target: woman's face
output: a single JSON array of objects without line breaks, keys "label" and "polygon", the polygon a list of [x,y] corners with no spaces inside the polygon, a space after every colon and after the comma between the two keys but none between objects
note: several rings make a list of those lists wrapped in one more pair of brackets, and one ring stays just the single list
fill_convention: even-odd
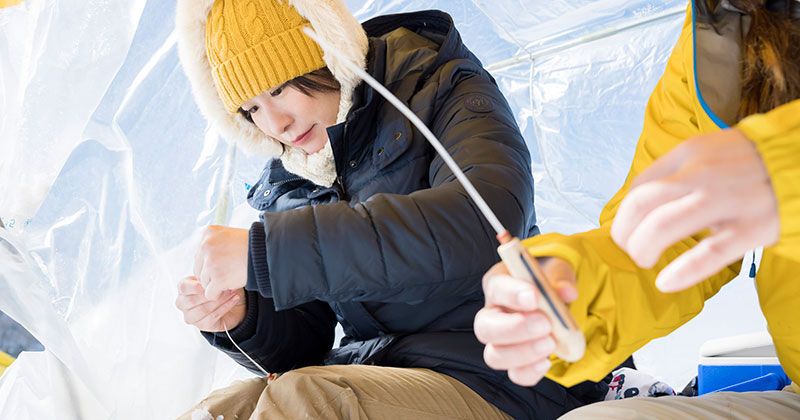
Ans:
[{"label": "woman's face", "polygon": [[244,111],[249,113],[253,121],[261,131],[286,145],[300,149],[309,154],[315,153],[322,149],[328,141],[327,127],[335,125],[338,112],[340,95],[339,91],[323,92],[311,92],[312,96],[307,95],[295,88],[285,84],[273,89],[269,90],[252,99],[245,102],[241,107]]}]

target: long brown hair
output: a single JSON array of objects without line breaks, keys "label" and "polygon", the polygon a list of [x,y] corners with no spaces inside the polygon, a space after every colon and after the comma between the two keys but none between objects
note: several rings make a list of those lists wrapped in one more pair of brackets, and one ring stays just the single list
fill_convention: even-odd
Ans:
[{"label": "long brown hair", "polygon": [[[308,96],[312,96],[317,92],[330,92],[340,90],[341,86],[327,66],[288,81],[282,87],[292,87],[298,90],[302,93]],[[250,113],[242,108],[239,108],[238,111],[244,118],[253,123]]]},{"label": "long brown hair", "polygon": [[[745,36],[742,45],[742,90],[737,120],[756,113],[763,113],[796,99],[800,98],[800,2],[793,0],[728,0],[731,5],[750,16],[751,21],[749,30]],[[699,13],[714,20],[713,15],[722,0],[698,0]]]}]

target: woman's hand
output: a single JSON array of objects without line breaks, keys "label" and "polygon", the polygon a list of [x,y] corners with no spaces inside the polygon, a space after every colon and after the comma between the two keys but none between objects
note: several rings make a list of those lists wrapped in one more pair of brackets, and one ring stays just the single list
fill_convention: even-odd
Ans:
[{"label": "woman's hand", "polygon": [[205,291],[205,297],[210,300],[219,300],[223,292],[243,288],[247,281],[247,264],[249,240],[249,230],[217,226],[209,226],[204,232],[199,249],[195,255],[194,274]]},{"label": "woman's hand", "polygon": [[[549,358],[556,346],[551,333],[551,322],[544,312],[538,309],[536,288],[531,282],[511,277],[504,263],[499,263],[487,272],[483,279],[483,288],[485,295],[485,305],[476,316],[474,326],[475,334],[480,341],[485,344],[484,359],[488,366],[497,370],[507,370],[509,378],[515,383],[522,386],[532,386],[539,382],[551,366]],[[561,259],[549,258],[541,264],[547,278],[565,302],[573,302],[577,297],[575,286],[575,275],[570,265]]]},{"label": "woman's hand", "polygon": [[767,171],[753,143],[737,130],[731,129],[688,140],[660,159],[635,179],[630,191],[620,205],[611,230],[612,238],[642,268],[652,268],[665,250],[677,242],[705,229],[710,229],[711,235],[674,260],[661,271],[656,281],[657,288],[665,292],[681,291],[705,279],[741,258],[750,249],[773,244],[779,239],[779,219],[776,200]]},{"label": "woman's hand", "polygon": [[185,322],[196,327],[202,331],[211,332],[225,331],[225,327],[232,329],[240,324],[244,319],[246,312],[245,290],[241,289],[226,291],[217,300],[210,300],[205,297],[205,291],[197,278],[190,276],[181,280],[178,285],[179,293],[175,303],[176,307],[183,312]]}]

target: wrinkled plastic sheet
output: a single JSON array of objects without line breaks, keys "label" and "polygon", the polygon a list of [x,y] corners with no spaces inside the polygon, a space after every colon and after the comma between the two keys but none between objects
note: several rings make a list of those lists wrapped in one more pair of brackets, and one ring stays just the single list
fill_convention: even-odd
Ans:
[{"label": "wrinkled plastic sheet", "polygon": [[[208,345],[173,306],[178,280],[189,273],[199,229],[212,221],[222,176],[226,144],[207,126],[192,99],[188,83],[178,63],[173,30],[174,1],[29,0],[0,12],[0,213],[6,229],[0,229],[0,309],[27,328],[46,348],[45,352],[23,353],[0,380],[0,418],[168,418],[182,413],[213,389],[249,374]],[[684,19],[684,1],[598,0],[351,1],[347,4],[361,20],[380,14],[436,8],[452,13],[465,41],[492,72],[510,102],[533,156],[537,213],[542,231],[570,233],[593,228],[602,205],[622,185],[641,126],[644,105],[661,72]],[[711,334],[700,320],[678,332],[677,347],[657,342],[641,352],[640,363],[666,379],[685,380],[693,373],[697,348]],[[763,320],[749,316],[758,309],[741,296],[752,295],[751,284],[742,283],[710,305],[741,321],[713,329],[714,337],[763,328]],[[231,225],[245,227],[257,216],[244,201],[264,162],[240,155],[233,176]]]}]

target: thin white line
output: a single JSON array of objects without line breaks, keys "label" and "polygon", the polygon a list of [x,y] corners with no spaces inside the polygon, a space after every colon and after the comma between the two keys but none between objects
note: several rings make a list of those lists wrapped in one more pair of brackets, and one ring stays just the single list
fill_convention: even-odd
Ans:
[{"label": "thin white line", "polygon": [[252,363],[267,377],[270,375],[264,368],[248,355],[245,351],[241,349],[238,345],[232,338],[229,332],[227,325],[223,321],[223,325],[226,334],[228,338],[231,342],[236,348],[238,350]]},{"label": "thin white line", "polygon": [[[236,144],[231,141],[228,145],[222,178],[217,193],[217,198],[214,219],[214,224],[219,225],[227,225],[229,221],[228,218],[230,203],[230,188],[233,181],[234,173],[234,167],[236,159]],[[228,338],[238,351],[242,354],[262,372],[265,376],[269,376],[269,373],[243,350],[233,339],[225,322],[223,320],[223,327]]]}]

